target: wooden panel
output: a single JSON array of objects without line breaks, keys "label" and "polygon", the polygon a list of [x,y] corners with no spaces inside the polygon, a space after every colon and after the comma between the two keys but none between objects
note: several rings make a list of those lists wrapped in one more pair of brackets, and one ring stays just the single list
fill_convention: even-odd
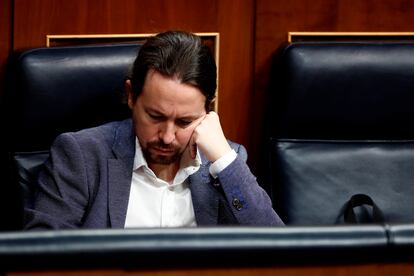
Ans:
[{"label": "wooden panel", "polygon": [[37,47],[45,45],[45,38],[47,34],[77,34],[154,33],[169,29],[183,29],[191,31],[207,32],[216,30],[216,8],[215,1],[209,2],[190,1],[180,0],[175,1],[161,0],[153,1],[135,0],[78,0],[66,1],[44,0],[15,0],[15,21],[14,44],[15,49],[30,47]]},{"label": "wooden panel", "polygon": [[[379,1],[371,0],[256,0],[255,55],[255,84],[254,121],[259,123],[253,124],[256,128],[254,133],[259,133],[262,129],[263,114],[264,94],[267,88],[271,56],[282,43],[287,41],[287,35],[288,31],[305,32],[403,32],[412,32],[414,28],[414,2],[409,0],[385,0]],[[251,145],[257,145],[260,140],[258,134],[252,137]],[[252,150],[253,154],[259,151],[257,147]]]},{"label": "wooden panel", "polygon": [[223,127],[228,138],[244,144],[249,142],[249,132],[248,128],[249,120],[250,97],[252,96],[253,48],[254,0],[227,0],[219,1],[177,0],[173,1],[165,0],[148,1],[144,0],[75,0],[67,1],[45,0],[15,0],[14,39],[14,50],[44,46],[47,34],[117,34],[140,33],[155,33],[169,29],[181,29],[194,32],[220,32],[220,37],[219,92],[220,90],[219,110]]},{"label": "wooden panel", "polygon": [[256,70],[268,63],[270,55],[281,42],[286,41],[288,31],[317,31],[378,32],[413,31],[414,27],[414,2],[405,0],[385,0],[381,1],[369,0],[338,0],[334,1],[330,0],[281,0],[277,1],[267,0],[257,0],[256,29]]},{"label": "wooden panel", "polygon": [[287,267],[251,268],[221,268],[175,269],[162,269],[130,270],[108,270],[68,271],[56,271],[22,272],[12,272],[5,274],[9,276],[21,276],[25,275],[36,276],[44,276],[61,275],[65,276],[80,275],[112,275],[116,276],[127,275],[138,275],[142,276],[153,275],[176,276],[181,275],[199,275],[234,276],[251,275],[274,276],[306,275],[310,276],[317,275],[353,275],[357,276],[378,275],[388,276],[409,275],[414,271],[414,264],[408,264],[391,263],[387,264],[370,264],[348,265],[343,265],[309,266]]},{"label": "wooden panel", "polygon": [[218,24],[221,35],[220,38],[220,95],[219,108],[222,124],[227,137],[246,146],[249,151],[251,145],[249,144],[251,132],[250,124],[251,110],[251,103],[254,96],[253,92],[253,73],[254,51],[254,0],[219,0],[218,19]]},{"label": "wooden panel", "polygon": [[5,87],[5,76],[7,59],[11,50],[11,7],[11,0],[0,0],[0,97],[3,95]]}]

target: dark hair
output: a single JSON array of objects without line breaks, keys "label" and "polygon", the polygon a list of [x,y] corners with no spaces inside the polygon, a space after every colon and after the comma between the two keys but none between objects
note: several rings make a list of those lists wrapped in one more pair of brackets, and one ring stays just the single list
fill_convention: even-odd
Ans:
[{"label": "dark hair", "polygon": [[149,38],[139,51],[138,55],[134,62],[130,78],[132,86],[133,100],[135,101],[142,91],[147,73],[152,69],[165,76],[178,78],[183,83],[199,88],[206,98],[206,110],[208,110],[211,102],[214,98],[217,85],[217,74],[215,61],[210,50],[207,46],[202,44],[201,39],[197,36],[191,33],[180,31],[168,31]]}]

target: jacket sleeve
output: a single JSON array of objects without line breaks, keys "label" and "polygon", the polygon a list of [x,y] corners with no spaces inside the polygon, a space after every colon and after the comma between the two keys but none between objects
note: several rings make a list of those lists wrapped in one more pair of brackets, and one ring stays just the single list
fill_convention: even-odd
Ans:
[{"label": "jacket sleeve", "polygon": [[234,161],[222,171],[218,175],[218,177],[228,202],[233,213],[240,225],[256,225],[260,226],[281,225],[285,225],[273,209],[271,200],[267,194],[258,184],[255,177],[251,172],[246,163],[247,157],[247,152],[242,145],[233,146],[238,155]]},{"label": "jacket sleeve", "polygon": [[84,153],[72,134],[66,133],[57,137],[51,148],[49,158],[40,172],[36,184],[34,199],[30,206],[25,206],[24,215],[24,219],[25,229],[49,229],[72,228],[77,228],[81,226],[83,217],[88,204],[89,190],[86,171]]}]

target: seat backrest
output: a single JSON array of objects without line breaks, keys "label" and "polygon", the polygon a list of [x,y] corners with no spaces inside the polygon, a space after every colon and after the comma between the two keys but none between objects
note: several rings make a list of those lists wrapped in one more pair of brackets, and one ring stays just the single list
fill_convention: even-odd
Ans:
[{"label": "seat backrest", "polygon": [[303,42],[290,44],[275,58],[269,102],[277,106],[269,116],[272,118],[270,147],[273,196],[276,208],[288,224],[332,224],[342,221],[342,212],[345,205],[352,195],[361,193],[370,196],[383,212],[385,221],[390,222],[403,222],[414,221],[414,186],[411,182],[414,176],[414,122],[414,43],[369,42],[363,43],[339,42],[308,43]]},{"label": "seat backrest", "polygon": [[123,119],[129,117],[129,110],[124,99],[124,81],[139,49],[139,45],[107,45],[101,46],[65,47],[32,49],[23,53],[18,57],[16,64],[16,84],[12,92],[13,100],[12,104],[13,120],[12,127],[13,145],[16,151],[47,150],[54,139],[59,133],[95,126],[110,121]]},{"label": "seat backrest", "polygon": [[124,93],[124,81],[139,50],[140,45],[132,44],[116,45],[81,46],[71,47],[39,48],[23,52],[13,62],[14,79],[7,96],[6,101],[7,111],[5,117],[7,117],[8,149],[10,153],[15,174],[12,178],[20,184],[24,201],[30,198],[33,179],[40,167],[47,158],[49,148],[54,139],[61,133],[96,126],[111,121],[124,119],[129,117],[130,113]]}]

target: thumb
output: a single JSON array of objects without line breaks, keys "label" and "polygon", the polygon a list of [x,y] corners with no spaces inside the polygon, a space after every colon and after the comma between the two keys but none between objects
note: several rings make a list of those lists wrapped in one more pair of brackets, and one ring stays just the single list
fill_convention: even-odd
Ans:
[{"label": "thumb", "polygon": [[197,145],[195,141],[194,140],[194,136],[193,134],[191,138],[188,146],[189,146],[190,156],[193,160],[194,159],[196,158],[197,150]]}]

